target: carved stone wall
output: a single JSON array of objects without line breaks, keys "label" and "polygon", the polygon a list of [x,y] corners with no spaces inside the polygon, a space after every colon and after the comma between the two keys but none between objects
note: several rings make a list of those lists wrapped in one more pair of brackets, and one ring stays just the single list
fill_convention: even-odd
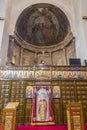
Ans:
[{"label": "carved stone wall", "polygon": [[16,65],[19,65],[20,63],[20,47],[18,45],[14,44],[13,52],[12,59],[12,63]]},{"label": "carved stone wall", "polygon": [[76,54],[75,45],[75,40],[72,40],[72,41],[69,46],[67,46],[66,50],[67,56],[66,54],[67,58],[66,56],[67,62],[68,65],[69,63],[69,58],[76,58]]},{"label": "carved stone wall", "polygon": [[54,52],[52,55],[53,65],[65,65],[66,64],[65,59],[65,54],[63,50],[61,50]]},{"label": "carved stone wall", "polygon": [[35,64],[34,61],[35,56],[34,53],[30,52],[26,50],[24,50],[23,53],[22,60],[23,58],[22,63],[24,65],[34,65]]},{"label": "carved stone wall", "polygon": [[51,51],[46,52],[44,51],[40,52],[39,48],[37,53],[35,52],[31,52],[30,50],[23,48],[15,43],[14,45],[12,58],[12,62],[16,65],[37,65],[43,63],[47,64],[48,65],[69,65],[69,58],[74,58],[76,57],[75,46],[75,42],[73,39],[69,44],[61,49],[51,52]]}]

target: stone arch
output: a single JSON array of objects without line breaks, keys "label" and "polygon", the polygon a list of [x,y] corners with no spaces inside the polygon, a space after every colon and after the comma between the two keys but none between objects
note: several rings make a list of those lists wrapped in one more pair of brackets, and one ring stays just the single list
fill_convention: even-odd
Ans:
[{"label": "stone arch", "polygon": [[28,43],[33,44],[31,45],[42,46],[49,46],[53,45],[58,44],[63,41],[66,37],[71,31],[70,23],[65,14],[61,9],[57,7],[52,5],[52,4],[41,3],[39,4],[35,4],[26,8],[27,9],[23,10],[18,19],[15,26],[15,34],[20,38]]},{"label": "stone arch", "polygon": [[[73,12],[71,8],[73,7],[71,6],[70,8],[70,6],[63,3],[64,2],[55,1],[55,2],[51,0],[47,1],[49,2],[45,1],[47,2],[44,1],[44,3],[52,4],[53,5],[61,9],[65,14],[69,21],[71,28],[72,33],[75,34],[75,30],[74,19]],[[12,17],[10,27],[10,34],[12,34],[13,36],[14,32],[16,23],[18,18],[23,10],[28,7],[34,4],[36,4],[36,3],[34,0],[31,0],[33,1],[28,4],[26,4],[22,2],[23,3],[19,5],[21,6],[18,5],[18,7],[20,9],[16,10],[17,8],[15,8],[12,12]],[[39,0],[39,2],[37,0],[37,3],[42,3],[41,2],[41,0]]]}]

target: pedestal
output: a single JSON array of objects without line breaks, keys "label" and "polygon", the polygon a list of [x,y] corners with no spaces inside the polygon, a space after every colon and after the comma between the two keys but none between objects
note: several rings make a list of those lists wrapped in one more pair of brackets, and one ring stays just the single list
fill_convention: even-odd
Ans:
[{"label": "pedestal", "polygon": [[73,102],[75,103],[69,103],[67,107],[67,118],[68,126],[68,130],[84,130],[83,116],[82,108],[82,104],[77,102]]},{"label": "pedestal", "polygon": [[9,102],[5,108],[3,109],[2,116],[2,130],[16,130],[17,126],[17,110],[19,103],[17,102]]}]

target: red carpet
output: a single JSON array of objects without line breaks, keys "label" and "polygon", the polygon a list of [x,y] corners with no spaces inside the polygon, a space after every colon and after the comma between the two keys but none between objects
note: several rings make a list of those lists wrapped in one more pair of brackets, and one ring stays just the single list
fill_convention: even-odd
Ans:
[{"label": "red carpet", "polygon": [[61,130],[67,130],[67,127],[65,126],[26,126],[22,127],[24,126],[19,126],[18,130],[58,130],[56,129]]},{"label": "red carpet", "polygon": [[[68,130],[67,126],[63,125],[58,125],[60,126],[18,126],[18,130]],[[85,125],[85,130],[87,130],[87,125]],[[0,130],[1,130],[1,126],[0,125]]]}]

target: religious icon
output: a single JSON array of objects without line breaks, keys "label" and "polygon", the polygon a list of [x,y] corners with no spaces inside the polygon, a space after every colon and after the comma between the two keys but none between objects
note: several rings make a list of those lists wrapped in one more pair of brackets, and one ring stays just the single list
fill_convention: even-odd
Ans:
[{"label": "religious icon", "polygon": [[[18,71],[13,71],[13,76],[14,78],[18,78]],[[10,76],[11,76],[11,75],[10,74]]]},{"label": "religious icon", "polygon": [[43,121],[41,122],[45,121],[48,121],[49,119],[49,112],[48,108],[49,98],[49,93],[48,95],[49,92],[42,88],[42,89],[39,90],[37,94],[37,113],[36,111],[37,114],[36,119],[37,117],[37,121]]},{"label": "religious icon", "polygon": [[8,78],[13,78],[13,71],[9,71],[8,74]]},{"label": "religious icon", "polygon": [[28,78],[28,71],[23,71],[23,76],[24,78]]},{"label": "religious icon", "polygon": [[47,86],[42,86],[42,89],[41,86],[38,86],[33,88],[36,90],[34,91],[33,106],[32,117],[33,115],[32,119],[32,123],[36,125],[36,124],[41,125],[46,125],[50,123],[50,124],[54,124],[54,117],[52,107],[51,105],[52,101],[51,96],[52,98],[51,91],[51,87],[50,86],[48,87],[49,86],[45,87]]},{"label": "religious icon", "polygon": [[38,108],[38,112],[40,116],[40,120],[44,120],[45,121],[46,120],[47,110],[47,103],[46,99],[45,95],[46,97],[45,93],[41,93],[40,96],[40,100],[38,106],[39,104]]},{"label": "religious icon", "polygon": [[32,98],[33,96],[33,87],[31,86],[27,86],[26,89],[26,98]]},{"label": "religious icon", "polygon": [[53,89],[53,97],[56,98],[60,98],[60,86],[54,86]]},{"label": "religious icon", "polygon": [[3,71],[3,76],[2,74],[3,78],[8,78],[8,71]]},{"label": "religious icon", "polygon": [[23,71],[21,70],[18,71],[19,78],[23,78]]},{"label": "religious icon", "polygon": [[52,78],[57,78],[57,71],[52,71]]},{"label": "religious icon", "polygon": [[[33,22],[31,23],[34,23],[30,26],[32,26],[31,31],[31,35],[29,34],[31,38],[32,42],[35,42],[39,44],[37,45],[45,45],[46,43],[48,44],[53,41],[54,38],[56,41],[58,29],[56,25],[56,24],[58,25],[58,23],[57,19],[54,14],[47,8],[38,8],[37,10],[38,18],[37,16],[35,17]],[[55,18],[55,20],[54,22],[54,16]],[[56,20],[56,23],[55,25],[55,22]],[[34,15],[33,16],[34,18]],[[30,33],[30,30],[29,31]]]},{"label": "religious icon", "polygon": [[30,71],[28,72],[29,78],[34,78],[34,71]]}]

